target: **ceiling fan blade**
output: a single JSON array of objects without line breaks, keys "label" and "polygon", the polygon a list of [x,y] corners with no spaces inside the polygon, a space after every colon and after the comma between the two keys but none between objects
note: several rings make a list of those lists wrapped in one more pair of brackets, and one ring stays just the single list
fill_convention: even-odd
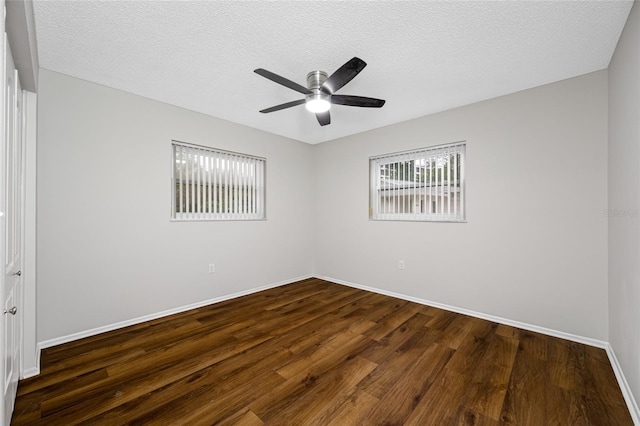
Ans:
[{"label": "ceiling fan blade", "polygon": [[312,93],[309,89],[292,81],[271,72],[261,68],[253,70],[254,72],[266,78],[279,84],[301,93],[306,95]]},{"label": "ceiling fan blade", "polygon": [[385,100],[373,98],[357,96],[347,95],[331,95],[331,103],[341,105],[360,107],[380,108],[385,104]]},{"label": "ceiling fan blade", "polygon": [[331,121],[330,117],[330,113],[331,112],[328,111],[321,113],[316,113],[316,116],[318,121],[321,126],[329,125]]},{"label": "ceiling fan blade", "polygon": [[304,104],[305,103],[305,99],[301,99],[301,100],[292,101],[265,109],[260,111],[262,113],[268,113],[273,112],[292,107]]},{"label": "ceiling fan blade", "polygon": [[356,75],[362,71],[367,64],[359,58],[354,57],[343,65],[330,76],[327,79],[321,87],[321,90],[326,93],[332,94],[352,80]]}]

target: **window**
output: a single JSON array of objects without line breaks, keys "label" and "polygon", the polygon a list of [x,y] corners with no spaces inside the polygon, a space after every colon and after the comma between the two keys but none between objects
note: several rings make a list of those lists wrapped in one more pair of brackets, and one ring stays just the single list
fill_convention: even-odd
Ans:
[{"label": "window", "polygon": [[370,218],[374,220],[439,221],[446,222],[465,222],[465,142],[452,144],[378,156],[370,158]]},{"label": "window", "polygon": [[265,219],[265,177],[266,159],[210,148],[186,144],[173,141],[172,146],[172,219],[181,220],[254,220]]}]

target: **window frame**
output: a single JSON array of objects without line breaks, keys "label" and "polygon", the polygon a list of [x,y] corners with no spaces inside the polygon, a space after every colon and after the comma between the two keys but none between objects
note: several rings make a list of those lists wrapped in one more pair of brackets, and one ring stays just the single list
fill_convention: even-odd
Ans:
[{"label": "window frame", "polygon": [[[466,223],[466,141],[456,142],[373,156],[369,157],[369,221],[397,221],[451,223]],[[447,161],[446,184],[443,177],[438,181],[438,168],[441,176],[446,174],[442,167],[425,166],[425,180],[428,168],[429,180],[436,176],[429,184],[421,182],[414,177],[413,184],[405,178],[393,180],[387,177],[387,188],[381,189],[380,183],[383,179],[380,171],[383,166],[395,164],[387,174],[396,173],[400,170],[410,169],[416,176],[415,159],[426,160],[434,159],[436,164],[447,155],[456,155],[453,167]],[[402,211],[406,205],[415,208],[417,195],[422,197],[419,200],[420,212],[411,211],[407,212],[396,212],[396,200],[400,201],[401,196],[409,199],[403,201]],[[397,192],[386,199],[393,199],[393,211],[381,212],[385,205],[381,200],[381,190]],[[446,198],[448,206],[445,213],[444,205],[441,212],[431,213],[434,203],[438,206],[438,197],[441,201]],[[458,193],[458,197],[453,197],[444,196],[445,190],[447,194]],[[414,163],[411,167],[407,166],[410,161]],[[452,172],[454,177],[452,187],[451,176]],[[442,193],[438,193],[438,187],[442,188]]]},{"label": "window frame", "polygon": [[[170,190],[170,222],[193,222],[202,221],[209,222],[232,221],[267,221],[266,191],[267,187],[267,158],[216,148],[209,146],[198,145],[177,140],[171,140],[170,147],[171,151],[170,155],[171,167],[170,179],[171,183]],[[255,214],[236,212],[190,211],[182,212],[177,211],[176,177],[177,146],[183,147],[188,149],[214,153],[221,156],[238,157],[244,160],[250,160],[256,162],[256,170],[254,187],[256,192],[255,204],[257,210]],[[229,195],[233,196],[233,192],[227,192],[224,199],[227,203]],[[220,184],[218,180],[211,180],[208,185],[211,189],[211,183]],[[198,176],[198,186],[206,187],[201,182],[201,177]],[[206,200],[204,198],[200,201],[204,204]]]}]

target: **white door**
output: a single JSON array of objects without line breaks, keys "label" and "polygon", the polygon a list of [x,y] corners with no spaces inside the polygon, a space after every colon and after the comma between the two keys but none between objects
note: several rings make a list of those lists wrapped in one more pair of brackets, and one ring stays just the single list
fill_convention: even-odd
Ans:
[{"label": "white door", "polygon": [[0,212],[3,212],[2,221],[2,255],[4,278],[2,288],[3,313],[2,318],[2,346],[0,350],[2,357],[2,387],[4,400],[2,418],[5,424],[9,424],[14,404],[19,375],[21,315],[21,290],[22,214],[22,127],[22,92],[5,33],[4,40],[4,78],[4,125],[2,154],[3,180],[0,199]]}]

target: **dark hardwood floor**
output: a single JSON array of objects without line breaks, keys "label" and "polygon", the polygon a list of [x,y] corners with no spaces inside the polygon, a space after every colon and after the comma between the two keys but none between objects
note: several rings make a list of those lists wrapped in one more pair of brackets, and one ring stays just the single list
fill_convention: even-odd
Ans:
[{"label": "dark hardwood floor", "polygon": [[604,350],[315,279],[311,279],[43,350],[41,375],[20,382],[12,425],[204,425],[221,424],[262,425],[498,425],[633,425]]}]

